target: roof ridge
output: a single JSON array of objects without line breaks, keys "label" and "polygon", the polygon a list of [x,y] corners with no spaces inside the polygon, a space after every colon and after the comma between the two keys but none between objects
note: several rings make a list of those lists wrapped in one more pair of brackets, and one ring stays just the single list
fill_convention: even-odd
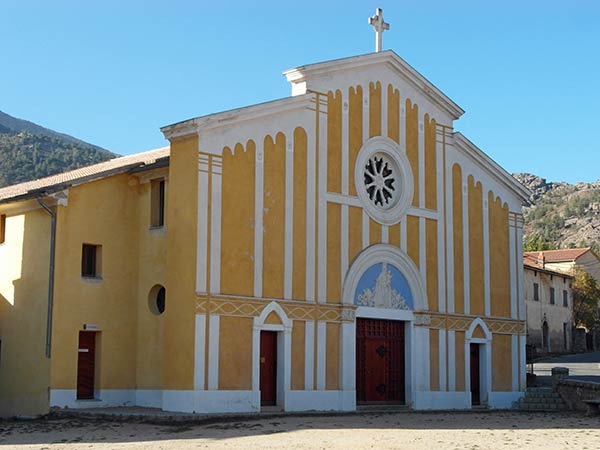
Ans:
[{"label": "roof ridge", "polygon": [[167,146],[132,154],[121,156],[97,163],[48,176],[0,188],[0,202],[5,202],[12,199],[16,200],[32,192],[45,188],[50,188],[67,183],[73,184],[78,181],[92,181],[87,179],[94,176],[100,177],[104,174],[108,175],[108,172],[123,170],[133,165],[140,164],[144,165],[156,162],[156,160],[170,156],[170,147]]}]

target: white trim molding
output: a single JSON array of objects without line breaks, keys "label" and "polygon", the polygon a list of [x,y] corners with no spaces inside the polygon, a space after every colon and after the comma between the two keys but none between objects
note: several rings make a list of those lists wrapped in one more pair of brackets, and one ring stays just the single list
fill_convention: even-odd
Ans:
[{"label": "white trim molding", "polygon": [[380,263],[387,263],[397,268],[405,277],[413,295],[413,304],[414,310],[422,310],[426,308],[427,302],[427,296],[423,279],[418,269],[409,256],[397,247],[389,244],[375,244],[368,247],[360,253],[354,260],[345,276],[343,285],[342,298],[342,303],[349,305],[354,304],[354,296],[359,281],[364,272],[373,265]]}]

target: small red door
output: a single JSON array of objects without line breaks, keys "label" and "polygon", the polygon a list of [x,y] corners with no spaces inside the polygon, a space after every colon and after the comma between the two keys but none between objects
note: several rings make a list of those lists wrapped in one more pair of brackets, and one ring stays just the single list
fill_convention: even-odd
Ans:
[{"label": "small red door", "polygon": [[260,381],[261,405],[276,405],[276,395],[277,355],[277,333],[272,331],[261,331],[260,340]]},{"label": "small red door", "polygon": [[470,378],[472,401],[472,405],[480,405],[480,344],[470,344]]},{"label": "small red door", "polygon": [[81,331],[79,333],[78,359],[77,374],[77,399],[94,399],[94,384],[95,362],[95,345],[96,337],[95,332]]}]

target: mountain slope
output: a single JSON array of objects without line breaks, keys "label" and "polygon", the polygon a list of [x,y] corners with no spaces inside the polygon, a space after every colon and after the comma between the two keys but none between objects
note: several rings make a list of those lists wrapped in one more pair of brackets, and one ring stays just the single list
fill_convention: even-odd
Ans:
[{"label": "mountain slope", "polygon": [[0,187],[6,186],[47,176],[114,158],[118,156],[106,150],[64,134],[53,131],[30,122],[15,118],[4,113],[0,112]]},{"label": "mountain slope", "polygon": [[14,132],[27,132],[31,134],[45,136],[66,141],[75,144],[82,145],[104,151],[108,151],[102,148],[78,139],[69,135],[51,130],[26,120],[16,118],[0,111],[0,127],[3,127]]},{"label": "mountain slope", "polygon": [[585,247],[590,246],[596,250],[600,250],[600,180],[592,183],[582,183],[571,184],[564,182],[548,182],[542,178],[531,174],[517,173],[514,177],[533,192],[532,205],[524,208],[524,246],[526,250],[539,250],[555,248]]}]

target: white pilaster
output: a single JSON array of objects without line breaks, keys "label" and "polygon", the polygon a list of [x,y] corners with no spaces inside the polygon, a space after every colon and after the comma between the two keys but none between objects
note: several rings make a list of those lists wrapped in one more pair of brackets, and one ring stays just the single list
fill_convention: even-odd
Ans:
[{"label": "white pilaster", "polygon": [[517,289],[518,295],[518,318],[521,320],[526,320],[524,297],[523,274],[522,264],[523,258],[522,235],[523,231],[521,227],[522,225],[518,216],[517,221],[517,256],[516,260],[518,265],[517,275],[518,285]]},{"label": "white pilaster", "polygon": [[439,340],[439,348],[438,352],[439,362],[439,387],[440,391],[447,391],[447,381],[446,375],[447,371],[447,367],[446,363],[447,359],[446,348],[446,331],[447,330],[443,329],[438,330]]},{"label": "white pilaster", "polygon": [[[452,163],[446,164],[444,169],[446,174],[445,192],[446,202],[445,206],[446,216],[446,270],[448,287],[447,292],[448,313],[455,313],[454,278],[454,245],[453,214],[453,195],[452,172]],[[445,129],[441,132],[445,133]]]},{"label": "white pilaster", "polygon": [[209,346],[208,350],[209,354],[208,381],[208,390],[218,390],[219,372],[219,346],[220,324],[220,315],[210,315],[209,320]]},{"label": "white pilaster", "polygon": [[356,366],[356,344],[355,323],[342,323],[341,328],[341,390],[355,390]]},{"label": "white pilaster", "polygon": [[430,391],[430,343],[429,328],[421,327],[414,327],[415,333],[415,342],[416,374],[416,391]]},{"label": "white pilaster", "polygon": [[469,259],[470,261],[469,250],[469,215],[468,180],[465,174],[463,174],[462,195],[463,211],[463,267],[464,287],[463,291],[464,299],[464,314],[470,314],[470,266]]},{"label": "white pilaster", "polygon": [[285,169],[286,173],[285,186],[285,219],[284,267],[284,299],[292,299],[292,284],[293,262],[293,224],[294,174],[293,130],[286,134],[286,150]]},{"label": "white pilaster", "polygon": [[365,211],[363,209],[362,214],[362,248],[364,249],[368,247],[370,243],[370,239],[369,235],[370,231],[369,222],[369,217]]},{"label": "white pilaster", "polygon": [[315,271],[316,263],[315,259],[316,225],[316,220],[315,216],[316,212],[316,136],[315,127],[307,129],[307,164],[306,181],[307,185],[306,218],[306,295],[307,302],[315,302]]},{"label": "white pilaster", "polygon": [[322,321],[317,321],[317,375],[316,386],[318,390],[325,390],[326,386],[326,322]]},{"label": "white pilaster", "polygon": [[489,231],[489,225],[488,202],[487,195],[484,190],[483,195],[483,260],[484,284],[484,311],[486,316],[490,316],[491,312],[490,285],[490,276]]},{"label": "white pilaster", "polygon": [[221,246],[221,225],[222,193],[222,158],[217,156],[212,156],[211,211],[211,250],[210,291],[213,293],[220,293],[220,268]]},{"label": "white pilaster", "polygon": [[509,236],[509,252],[510,268],[509,272],[510,294],[510,310],[511,318],[517,319],[517,291],[518,287],[517,272],[517,267],[521,268],[522,266],[518,263],[516,258],[517,254],[516,244],[517,238],[516,234],[517,232],[513,218],[513,214],[509,213],[509,222],[508,226]]},{"label": "white pilaster", "polygon": [[209,159],[208,155],[200,154],[198,165],[198,202],[197,221],[198,225],[197,230],[197,254],[196,277],[196,291],[200,293],[205,293],[208,291],[207,278],[207,271],[208,263],[207,259],[208,239],[208,207],[209,203],[208,199],[209,185]]},{"label": "white pilaster", "polygon": [[425,206],[425,179],[424,138],[424,126],[423,117],[419,111],[418,134],[418,189],[419,207],[424,208]]},{"label": "white pilaster", "polygon": [[519,336],[514,334],[511,337],[511,361],[512,369],[511,373],[512,379],[512,391],[519,391],[519,353],[520,352],[519,345]]},{"label": "white pilaster", "polygon": [[455,330],[448,330],[448,339],[447,343],[448,353],[448,391],[456,391],[456,349],[455,345],[456,343],[455,334]]},{"label": "white pilaster", "polygon": [[204,390],[205,386],[205,351],[206,329],[206,314],[195,314],[195,328],[194,351],[194,390]]},{"label": "white pilaster", "polygon": [[327,205],[326,197],[327,189],[327,126],[326,117],[322,113],[319,117],[319,132],[318,165],[319,169],[318,182],[318,258],[317,262],[318,270],[318,303],[326,303],[327,285]]},{"label": "white pilaster", "polygon": [[315,326],[315,322],[311,320],[305,321],[305,390],[312,390],[315,388],[314,379],[314,344]]},{"label": "white pilaster", "polygon": [[407,251],[407,220],[406,216],[401,220],[400,225],[400,247],[404,253]]},{"label": "white pilaster", "polygon": [[255,184],[255,209],[254,264],[254,297],[262,297],[263,254],[263,235],[264,231],[263,226],[264,190],[264,141],[258,141],[256,144]]},{"label": "white pilaster", "polygon": [[346,273],[348,269],[348,257],[349,235],[349,212],[348,205],[341,205],[340,240],[340,262],[341,286],[343,286],[344,281]]}]

